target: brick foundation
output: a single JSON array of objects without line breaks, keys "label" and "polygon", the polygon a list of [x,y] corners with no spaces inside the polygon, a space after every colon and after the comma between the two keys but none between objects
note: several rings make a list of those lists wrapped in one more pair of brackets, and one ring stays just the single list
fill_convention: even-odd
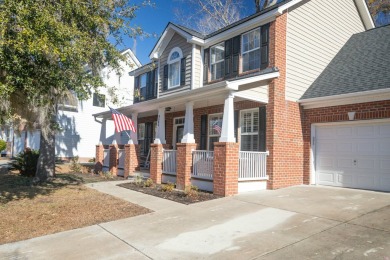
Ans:
[{"label": "brick foundation", "polygon": [[382,101],[345,105],[328,107],[308,109],[304,109],[304,122],[303,126],[304,144],[304,169],[303,180],[304,184],[310,184],[310,165],[311,143],[311,125],[314,123],[341,122],[349,121],[348,112],[355,111],[355,121],[375,119],[386,119],[390,118],[390,100]]},{"label": "brick foundation", "polygon": [[239,144],[237,143],[224,143],[220,142],[218,143],[214,143],[214,164],[213,193],[217,195],[224,196],[230,196],[234,195],[238,193],[238,184]]},{"label": "brick foundation", "polygon": [[95,163],[95,167],[94,169],[95,173],[101,172],[103,168],[103,161],[104,153],[104,149],[103,145],[96,145],[96,150]]},{"label": "brick foundation", "polygon": [[176,185],[178,189],[180,189],[184,190],[186,187],[191,185],[192,160],[192,150],[196,150],[197,144],[191,143],[177,143],[177,160],[176,158],[177,164],[177,174]]},{"label": "brick foundation", "polygon": [[162,167],[163,149],[163,145],[161,144],[151,144],[150,163],[150,177],[153,181],[154,182],[158,184],[161,184],[162,174]]}]

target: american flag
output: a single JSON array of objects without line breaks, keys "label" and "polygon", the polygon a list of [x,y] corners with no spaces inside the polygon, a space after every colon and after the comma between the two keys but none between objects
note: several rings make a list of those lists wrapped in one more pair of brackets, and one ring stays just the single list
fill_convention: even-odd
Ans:
[{"label": "american flag", "polygon": [[218,119],[217,121],[214,122],[216,123],[214,123],[212,128],[219,134],[221,134],[221,132],[222,128],[220,127],[218,123],[219,123]]},{"label": "american flag", "polygon": [[120,132],[128,130],[135,132],[136,132],[136,130],[131,119],[114,109],[110,107],[109,107],[111,111],[113,120],[115,125],[116,132]]}]

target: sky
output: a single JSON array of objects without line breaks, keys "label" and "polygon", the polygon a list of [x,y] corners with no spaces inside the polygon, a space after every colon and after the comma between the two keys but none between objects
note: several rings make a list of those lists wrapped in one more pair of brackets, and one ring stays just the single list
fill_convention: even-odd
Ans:
[{"label": "sky", "polygon": [[[160,36],[168,23],[169,22],[177,22],[175,20],[174,9],[179,6],[178,0],[152,0],[155,4],[155,8],[149,7],[145,7],[140,9],[137,13],[137,17],[132,20],[133,25],[139,26],[146,32],[150,34],[155,34],[156,36]],[[131,39],[125,41],[125,46],[120,47],[127,48],[131,48],[135,53],[140,62],[143,64],[150,62],[149,55],[151,51],[158,39],[158,37],[152,37],[148,38],[137,38],[136,47]],[[245,16],[251,14],[254,10],[254,0],[243,0],[245,6],[249,6],[244,10]]]}]

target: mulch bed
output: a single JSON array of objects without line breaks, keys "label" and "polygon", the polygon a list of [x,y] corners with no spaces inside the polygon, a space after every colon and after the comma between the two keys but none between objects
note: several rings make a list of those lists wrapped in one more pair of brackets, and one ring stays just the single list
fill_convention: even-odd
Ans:
[{"label": "mulch bed", "polygon": [[221,197],[205,191],[200,191],[200,190],[189,195],[186,195],[184,191],[175,189],[171,191],[163,191],[162,188],[164,184],[160,185],[161,184],[155,184],[150,187],[145,187],[141,184],[133,182],[130,183],[120,184],[118,186],[136,191],[144,193],[150,195],[174,201],[179,203],[186,204],[186,205],[215,199],[222,198]]}]

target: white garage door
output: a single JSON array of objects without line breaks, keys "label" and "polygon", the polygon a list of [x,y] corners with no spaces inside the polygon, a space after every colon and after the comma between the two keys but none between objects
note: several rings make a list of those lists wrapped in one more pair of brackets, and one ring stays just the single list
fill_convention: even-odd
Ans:
[{"label": "white garage door", "polygon": [[390,191],[390,122],[385,123],[363,123],[336,125],[328,125],[316,126],[315,131],[315,155],[316,181],[318,184],[335,186],[357,188],[384,191]]}]

